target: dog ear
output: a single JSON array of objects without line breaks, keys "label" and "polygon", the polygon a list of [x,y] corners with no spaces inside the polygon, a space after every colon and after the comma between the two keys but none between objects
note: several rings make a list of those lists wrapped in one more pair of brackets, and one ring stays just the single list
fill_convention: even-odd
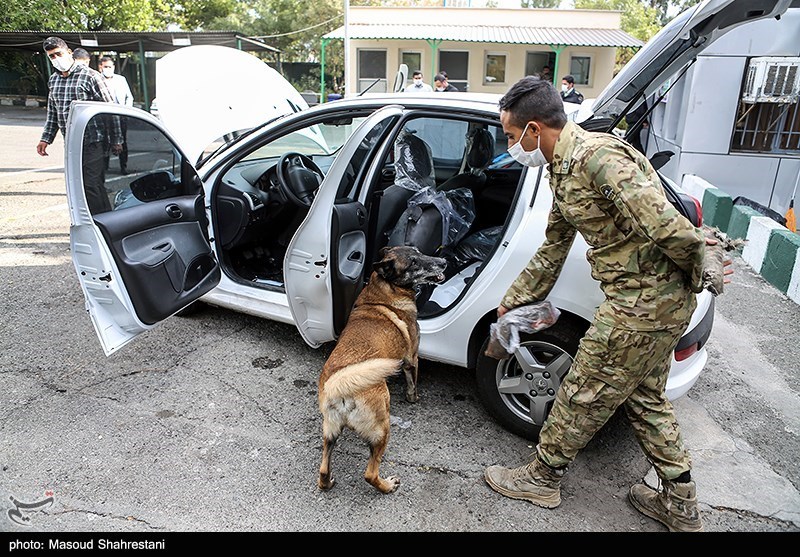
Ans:
[{"label": "dog ear", "polygon": [[384,246],[379,250],[378,255],[378,259],[380,260],[384,259],[389,252],[391,248],[390,246]]},{"label": "dog ear", "polygon": [[374,264],[373,268],[376,273],[383,278],[388,281],[392,281],[396,276],[396,271],[394,262],[393,258],[388,260],[379,261]]}]

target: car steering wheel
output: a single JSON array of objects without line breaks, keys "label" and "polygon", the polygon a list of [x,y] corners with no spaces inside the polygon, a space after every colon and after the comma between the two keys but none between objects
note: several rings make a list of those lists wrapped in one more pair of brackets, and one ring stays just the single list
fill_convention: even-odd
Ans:
[{"label": "car steering wheel", "polygon": [[288,152],[281,156],[277,164],[277,178],[285,197],[292,203],[300,207],[307,208],[311,206],[316,191],[324,178],[324,174],[318,166],[310,157],[297,152]]}]

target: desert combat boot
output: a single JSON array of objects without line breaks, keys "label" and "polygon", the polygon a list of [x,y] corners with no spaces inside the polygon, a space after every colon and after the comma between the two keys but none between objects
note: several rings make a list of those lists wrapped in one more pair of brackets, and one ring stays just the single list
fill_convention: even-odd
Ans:
[{"label": "desert combat boot", "polygon": [[656,490],[644,484],[633,485],[629,493],[629,498],[634,507],[645,515],[666,525],[671,532],[694,532],[704,530],[699,514],[697,503],[695,481],[683,483],[670,481],[662,481],[662,490]]},{"label": "desert combat boot", "polygon": [[544,464],[537,456],[530,464],[511,469],[496,465],[488,467],[485,471],[485,480],[492,489],[510,498],[526,500],[544,508],[556,508],[560,503],[560,483],[566,469],[556,470]]}]

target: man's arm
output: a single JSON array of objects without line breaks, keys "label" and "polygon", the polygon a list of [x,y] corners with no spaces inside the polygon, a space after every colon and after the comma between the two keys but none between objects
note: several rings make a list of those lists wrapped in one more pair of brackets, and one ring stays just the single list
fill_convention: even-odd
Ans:
[{"label": "man's arm", "polygon": [[118,75],[120,76],[116,76],[122,80],[124,96],[123,101],[124,105],[132,107],[134,99],[129,84],[127,80],[124,76]]},{"label": "man's arm", "polygon": [[52,84],[49,84],[50,90],[48,96],[46,120],[37,150],[40,155],[46,155],[46,145],[42,147],[42,142],[48,145],[52,143],[58,130],[57,112],[57,107],[52,92]]},{"label": "man's arm", "polygon": [[520,274],[507,291],[501,302],[501,306],[510,309],[544,299],[553,287],[559,275],[576,235],[576,230],[563,216],[554,201],[548,220],[544,243],[540,247],[531,259],[527,266]]},{"label": "man's arm", "polygon": [[602,195],[612,200],[615,205],[634,225],[638,231],[657,245],[689,277],[689,287],[695,292],[701,292],[705,242],[704,234],[679,212],[667,199],[654,171],[648,173],[639,166],[636,159],[642,155],[618,141],[605,143],[593,152],[582,169]]}]

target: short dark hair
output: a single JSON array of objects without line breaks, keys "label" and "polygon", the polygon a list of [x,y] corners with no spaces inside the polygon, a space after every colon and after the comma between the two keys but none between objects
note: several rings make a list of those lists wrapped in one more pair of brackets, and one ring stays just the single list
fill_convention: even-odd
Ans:
[{"label": "short dark hair", "polygon": [[535,76],[526,76],[513,85],[505,95],[499,100],[499,108],[509,113],[511,123],[521,128],[529,121],[536,120],[551,128],[558,129],[563,128],[567,121],[564,105],[560,95],[549,81],[543,80]]},{"label": "short dark hair", "polygon": [[73,58],[78,59],[90,59],[90,55],[88,51],[84,49],[79,47],[80,48],[76,48],[73,52]]},{"label": "short dark hair", "polygon": [[443,82],[447,80],[447,76],[444,74],[440,72],[435,75],[434,80],[435,81]]},{"label": "short dark hair", "polygon": [[420,70],[415,70],[414,72],[413,70],[412,76],[415,77],[419,75],[420,76],[424,75],[422,74],[424,73]]},{"label": "short dark hair", "polygon": [[568,74],[569,75],[565,75],[562,79],[568,83],[574,85],[574,78],[573,76]]},{"label": "short dark hair", "polygon": [[108,61],[111,61],[113,65],[114,62],[112,57],[110,56],[104,55],[106,56],[101,57],[98,63],[98,64],[102,64]]},{"label": "short dark hair", "polygon": [[58,37],[47,37],[43,42],[43,49],[46,51],[50,51],[59,48],[69,49],[67,43],[62,39]]}]

